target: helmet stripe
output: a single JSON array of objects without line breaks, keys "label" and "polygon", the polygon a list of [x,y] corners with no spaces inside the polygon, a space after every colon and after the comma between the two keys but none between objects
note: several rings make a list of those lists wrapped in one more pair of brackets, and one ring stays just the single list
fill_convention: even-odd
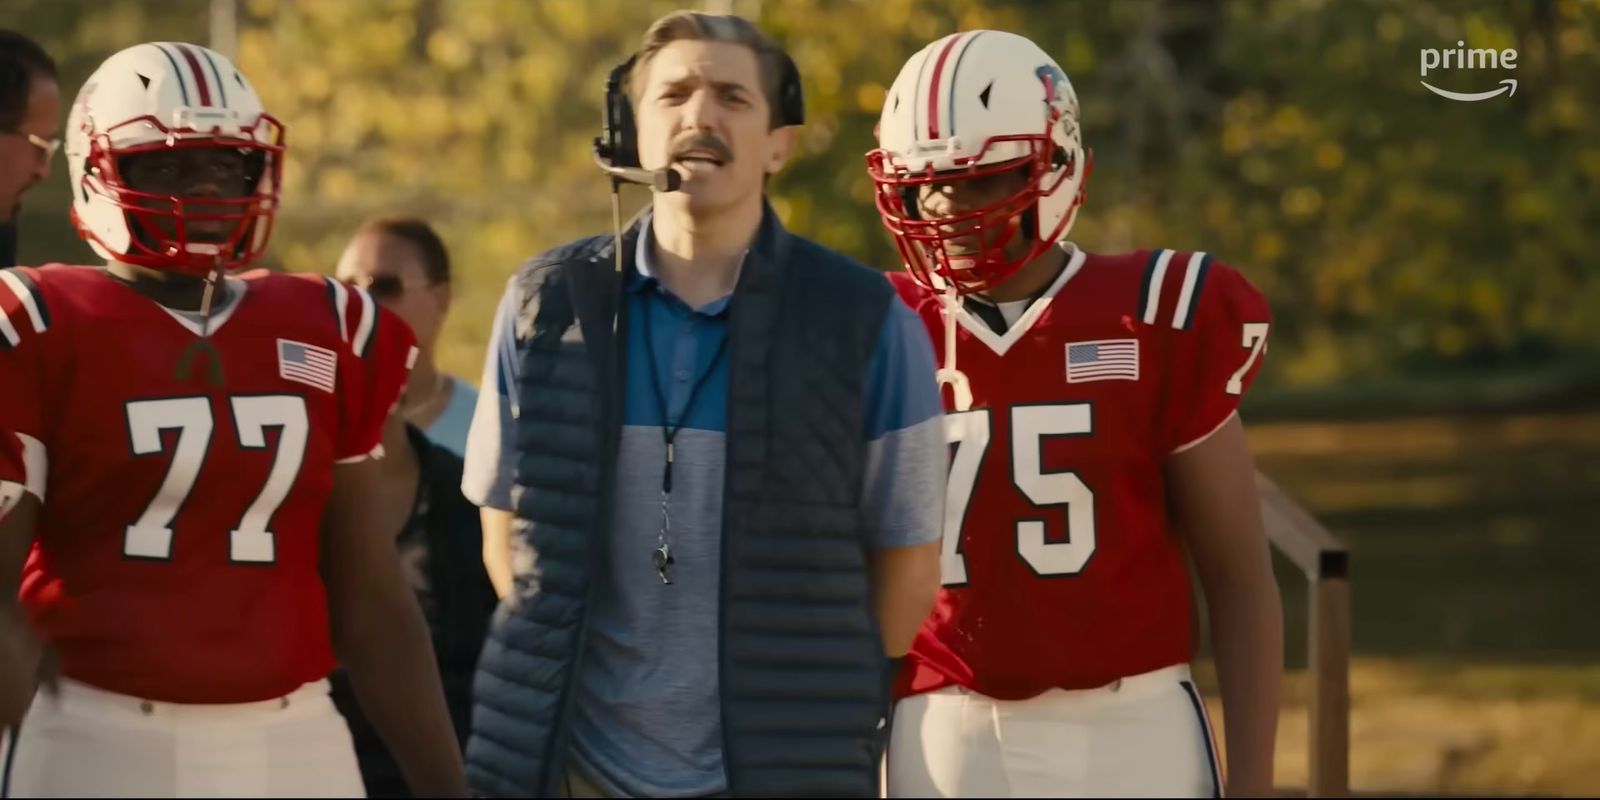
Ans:
[{"label": "helmet stripe", "polygon": [[182,103],[186,106],[190,105],[186,85],[183,73],[176,60],[164,45],[156,44],[155,46],[165,55],[172,67],[173,74],[178,80]]},{"label": "helmet stripe", "polygon": [[210,50],[202,48],[200,51],[205,58],[210,68],[212,77],[214,78],[219,94],[220,105],[223,109],[228,107],[225,85],[220,75]]},{"label": "helmet stripe", "polygon": [[937,58],[929,85],[928,133],[930,139],[936,139],[940,137],[938,124],[939,110],[939,88],[941,84],[941,78],[945,64],[956,44],[964,37],[958,34],[950,36],[947,42]]},{"label": "helmet stripe", "polygon": [[[918,69],[917,79],[910,88],[911,100],[913,105],[910,119],[912,124],[911,141],[917,141],[917,118],[920,107],[920,89],[923,77],[932,56],[922,59]],[[933,46],[931,43],[924,51],[931,51]]]},{"label": "helmet stripe", "polygon": [[202,70],[197,57],[188,45],[179,43],[177,47],[189,66],[198,86],[200,105],[205,106],[211,106],[211,95],[208,82]]},{"label": "helmet stripe", "polygon": [[960,65],[964,59],[965,54],[972,44],[984,31],[980,30],[972,33],[966,37],[966,41],[952,68],[949,83],[948,101],[949,111],[949,135],[954,136],[956,132],[954,116],[957,106],[955,99],[956,88]]}]

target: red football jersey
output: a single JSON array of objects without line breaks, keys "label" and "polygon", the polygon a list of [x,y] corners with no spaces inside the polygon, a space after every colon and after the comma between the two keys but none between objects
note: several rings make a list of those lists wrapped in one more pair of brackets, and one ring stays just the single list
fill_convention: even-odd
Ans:
[{"label": "red football jersey", "polygon": [[413,334],[401,320],[376,306],[368,294],[321,277],[257,272],[229,282],[243,292],[211,318],[205,337],[197,319],[166,309],[95,268],[52,266],[0,272],[0,417],[21,443],[29,488],[44,502],[19,595],[41,635],[57,650],[63,675],[109,690],[168,703],[234,703],[269,699],[326,676],[333,666],[324,588],[319,573],[320,525],[337,464],[381,454],[382,429],[402,390],[415,351]]},{"label": "red football jersey", "polygon": [[[956,367],[969,378],[974,404],[964,413],[947,408],[946,433],[952,449],[942,565],[943,584],[933,613],[919,631],[897,690],[901,697],[957,684],[997,699],[1023,699],[1053,688],[1085,689],[1190,660],[1190,588],[1182,550],[1167,517],[1163,464],[1168,456],[1203,440],[1230,418],[1260,367],[1271,317],[1264,299],[1239,273],[1201,253],[1148,252],[1096,256],[1071,247],[1068,264],[1054,283],[1001,334],[966,306],[957,313]],[[900,294],[922,315],[943,364],[945,335],[941,300],[902,275],[892,276]]]}]

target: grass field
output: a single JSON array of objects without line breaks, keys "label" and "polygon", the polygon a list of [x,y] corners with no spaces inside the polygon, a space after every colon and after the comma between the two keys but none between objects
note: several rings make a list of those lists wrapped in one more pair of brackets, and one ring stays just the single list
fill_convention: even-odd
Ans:
[{"label": "grass field", "polygon": [[[1600,568],[1600,411],[1568,411],[1528,415],[1481,415],[1331,423],[1252,424],[1249,434],[1260,465],[1350,547],[1353,594],[1352,736],[1351,778],[1356,791],[1470,795],[1507,794],[1567,795],[1600,793]],[[1290,674],[1280,735],[1279,784],[1289,788],[1305,785],[1304,644],[1304,581],[1295,570],[1280,563],[1287,618]]]}]

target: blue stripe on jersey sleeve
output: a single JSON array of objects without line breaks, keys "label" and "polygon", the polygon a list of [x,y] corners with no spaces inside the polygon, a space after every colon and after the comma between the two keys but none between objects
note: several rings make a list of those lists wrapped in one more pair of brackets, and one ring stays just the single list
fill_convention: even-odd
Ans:
[{"label": "blue stripe on jersey sleeve", "polygon": [[905,304],[897,300],[892,302],[868,369],[864,440],[875,441],[893,432],[910,428],[943,414],[942,400],[937,386],[935,359],[931,341],[920,317]]}]

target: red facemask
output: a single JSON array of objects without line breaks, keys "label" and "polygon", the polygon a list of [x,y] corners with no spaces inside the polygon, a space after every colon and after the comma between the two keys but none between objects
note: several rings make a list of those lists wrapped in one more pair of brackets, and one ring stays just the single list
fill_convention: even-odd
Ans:
[{"label": "red facemask", "polygon": [[[915,173],[893,163],[894,156],[878,148],[867,155],[869,172],[874,182],[877,209],[912,276],[927,288],[943,291],[953,286],[959,294],[978,292],[997,286],[1054,245],[1071,222],[1072,214],[1065,215],[1053,231],[1038,232],[1034,210],[1039,199],[1055,192],[1072,177],[1080,165],[1069,163],[1057,171],[1060,148],[1045,134],[992,137],[976,155],[956,162],[955,169],[935,172],[932,165]],[[939,219],[924,218],[917,200],[924,187],[992,176],[1012,170],[1025,170],[1027,178],[1022,187],[1003,199]],[[1023,143],[1025,156],[991,164],[981,163],[991,148],[1010,141]],[[1007,245],[1019,235],[1029,241],[1029,247],[1017,257],[1006,256]]]},{"label": "red facemask", "polygon": [[[275,118],[263,113],[251,134],[231,136],[191,129],[169,129],[152,115],[132,120],[92,137],[88,158],[88,174],[76,190],[103,195],[126,214],[131,238],[123,252],[111,246],[80,223],[78,227],[84,238],[91,238],[120,262],[203,277],[218,269],[229,271],[247,266],[265,250],[278,206],[284,146],[284,128]],[[245,152],[254,167],[250,191],[242,197],[190,196],[139,191],[128,186],[118,166],[122,158],[161,150],[223,148]],[[147,126],[167,135],[164,140],[120,147],[112,146],[117,130],[130,126]],[[190,228],[197,222],[218,222],[224,233],[199,238]]]}]

